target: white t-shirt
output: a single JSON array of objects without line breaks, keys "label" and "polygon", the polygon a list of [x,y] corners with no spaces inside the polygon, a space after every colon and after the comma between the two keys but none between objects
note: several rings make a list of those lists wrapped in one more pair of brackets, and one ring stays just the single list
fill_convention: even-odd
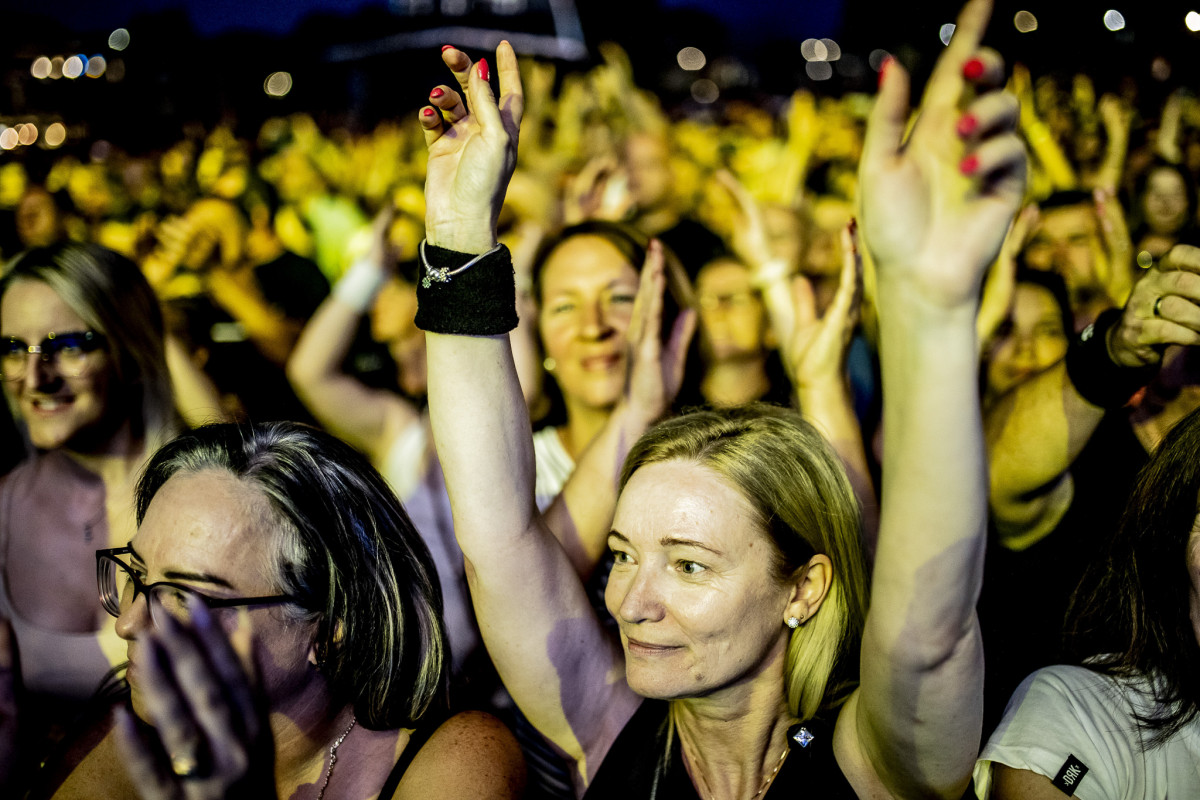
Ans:
[{"label": "white t-shirt", "polygon": [[1063,791],[1083,800],[1178,800],[1200,797],[1200,719],[1194,719],[1159,748],[1148,746],[1154,731],[1140,731],[1134,714],[1147,714],[1153,705],[1153,697],[1145,692],[1147,680],[1132,686],[1078,666],[1053,666],[1034,673],[1021,684],[1010,701],[1003,720],[985,747],[974,769],[976,793],[983,800],[990,796],[992,761],[1048,776]]},{"label": "white t-shirt", "polygon": [[535,491],[537,506],[543,512],[560,493],[575,467],[575,463],[564,447],[555,427],[548,426],[533,434],[533,446],[535,458]]}]

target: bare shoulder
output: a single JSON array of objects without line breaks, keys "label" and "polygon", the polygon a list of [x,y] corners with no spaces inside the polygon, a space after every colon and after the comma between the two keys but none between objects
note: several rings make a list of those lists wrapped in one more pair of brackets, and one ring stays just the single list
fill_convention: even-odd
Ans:
[{"label": "bare shoulder", "polygon": [[444,800],[476,798],[518,798],[523,795],[526,778],[524,760],[516,740],[510,730],[497,718],[484,712],[470,711],[457,714],[442,724],[427,741],[413,760],[400,783],[394,800],[405,800],[434,797]]}]

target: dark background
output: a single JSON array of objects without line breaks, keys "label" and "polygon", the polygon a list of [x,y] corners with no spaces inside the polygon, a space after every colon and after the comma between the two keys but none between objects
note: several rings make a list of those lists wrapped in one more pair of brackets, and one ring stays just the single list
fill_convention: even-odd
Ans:
[{"label": "dark background", "polygon": [[[921,75],[940,49],[939,28],[954,18],[958,2],[879,2],[875,0],[659,0],[359,0],[277,0],[268,3],[245,0],[24,0],[0,6],[0,46],[8,56],[1,62],[0,123],[62,120],[75,137],[108,138],[132,149],[157,147],[177,139],[184,123],[230,121],[247,134],[269,116],[301,110],[313,112],[321,122],[362,129],[419,107],[429,86],[442,80],[435,54],[440,43],[453,41],[479,53],[504,35],[525,37],[517,49],[557,58],[565,68],[594,64],[596,43],[617,40],[630,55],[638,83],[659,93],[668,107],[687,102],[692,79],[710,76],[722,84],[722,100],[776,101],[801,85],[831,94],[872,89],[875,77],[867,62],[872,50],[889,50]],[[1189,2],[1147,0],[1122,8],[1122,1],[1030,0],[998,3],[988,40],[1011,60],[1027,62],[1036,74],[1087,72],[1103,92],[1132,77],[1147,107],[1157,107],[1167,92],[1200,73],[1200,39],[1183,25]],[[114,68],[100,79],[37,80],[29,72],[36,56],[103,54]],[[832,79],[816,82],[806,74],[799,43],[810,37],[835,39],[845,54]],[[570,30],[557,39],[549,8],[551,1],[575,9],[582,45]],[[269,98],[262,89],[265,76],[280,69],[292,74],[295,88],[284,98]],[[687,44],[701,48],[709,59],[704,72],[683,73],[674,55]],[[1038,30],[1023,35],[1014,30],[1013,15],[1023,8],[1038,16]],[[108,34],[116,27],[128,28],[132,42],[120,54],[107,48]],[[1103,11],[1114,6],[1124,14],[1127,28],[1114,34],[1103,26]],[[516,2],[528,7],[523,14],[496,14],[497,5]],[[466,14],[448,13],[457,2]],[[1159,58],[1158,78],[1150,69]]]}]

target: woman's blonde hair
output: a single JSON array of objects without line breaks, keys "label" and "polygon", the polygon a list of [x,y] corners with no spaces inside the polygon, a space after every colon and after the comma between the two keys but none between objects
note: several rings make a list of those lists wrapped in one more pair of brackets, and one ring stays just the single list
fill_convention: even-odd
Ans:
[{"label": "woman's blonde hair", "polygon": [[621,488],[641,466],[676,460],[691,461],[714,471],[738,489],[757,512],[759,525],[776,546],[775,577],[779,582],[791,581],[815,554],[825,554],[832,563],[832,578],[825,598],[815,615],[792,632],[786,659],[786,688],[790,711],[803,721],[844,701],[858,680],[858,655],[868,596],[868,572],[861,542],[861,511],[841,462],[823,437],[796,412],[763,403],[732,409],[695,412],[663,422],[646,433],[631,449],[621,474]]}]

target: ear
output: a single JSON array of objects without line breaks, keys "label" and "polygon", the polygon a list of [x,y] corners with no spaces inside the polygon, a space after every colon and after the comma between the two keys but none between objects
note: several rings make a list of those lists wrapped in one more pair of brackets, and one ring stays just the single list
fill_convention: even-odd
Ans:
[{"label": "ear", "polygon": [[784,624],[788,624],[789,619],[796,618],[801,625],[811,619],[817,612],[824,600],[832,583],[833,573],[831,560],[825,554],[816,554],[806,564],[796,571],[792,584],[792,592],[790,600],[785,610]]},{"label": "ear", "polygon": [[[309,646],[307,657],[308,662],[319,669],[323,667],[329,654],[322,644],[323,634],[323,625],[314,625],[313,636]],[[339,619],[335,624],[331,643],[335,646],[341,642],[345,634],[345,626],[343,621]]]}]

